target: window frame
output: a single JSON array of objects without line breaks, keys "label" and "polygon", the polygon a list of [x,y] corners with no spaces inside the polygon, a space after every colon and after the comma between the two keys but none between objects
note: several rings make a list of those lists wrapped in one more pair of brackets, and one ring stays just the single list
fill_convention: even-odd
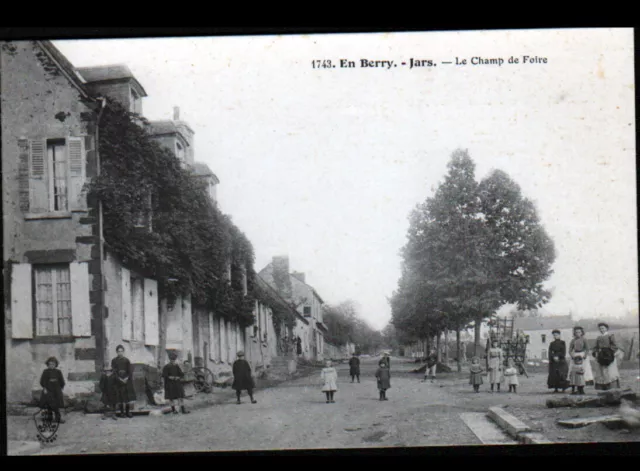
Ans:
[{"label": "window frame", "polygon": [[[32,264],[32,274],[31,278],[32,288],[31,294],[32,300],[33,340],[40,340],[53,339],[58,340],[73,339],[73,319],[71,275],[70,263],[54,263],[52,264]],[[69,279],[68,283],[69,287],[69,308],[70,314],[69,318],[70,333],[60,333],[59,324],[60,317],[58,312],[57,289],[57,279],[53,271],[51,280],[52,294],[51,302],[53,307],[53,324],[55,333],[41,334],[38,331],[38,293],[37,272],[45,268],[53,269],[58,268],[65,268],[69,275]]]},{"label": "window frame", "polygon": [[541,334],[541,342],[542,344],[546,344],[546,334]]}]

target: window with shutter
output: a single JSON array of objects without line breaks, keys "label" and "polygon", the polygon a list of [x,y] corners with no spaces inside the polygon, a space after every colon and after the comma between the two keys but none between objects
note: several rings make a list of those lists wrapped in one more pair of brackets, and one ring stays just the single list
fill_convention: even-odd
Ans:
[{"label": "window with shutter", "polygon": [[29,141],[26,139],[20,139],[18,142],[18,150],[19,166],[18,170],[19,188],[19,200],[20,210],[25,213],[29,212],[29,189],[30,179],[29,160],[30,150]]},{"label": "window with shutter", "polygon": [[36,336],[72,336],[71,284],[69,266],[49,265],[51,266],[34,266],[36,313]]}]

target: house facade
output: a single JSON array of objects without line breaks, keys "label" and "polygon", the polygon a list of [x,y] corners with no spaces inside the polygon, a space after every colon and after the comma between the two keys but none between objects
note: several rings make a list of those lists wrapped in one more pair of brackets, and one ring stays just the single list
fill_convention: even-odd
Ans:
[{"label": "house facade", "polygon": [[307,284],[303,273],[289,271],[289,261],[288,256],[275,256],[269,264],[259,272],[259,276],[263,278],[270,286],[276,290],[281,297],[294,306],[302,319],[297,320],[293,332],[294,337],[301,338],[302,358],[312,361],[322,361],[324,357],[324,334],[328,330],[322,319],[322,307],[324,302],[314,288]]},{"label": "house facade", "polygon": [[548,353],[549,345],[554,339],[551,331],[556,329],[561,331],[561,339],[565,341],[568,347],[570,341],[573,336],[573,327],[580,323],[573,320],[571,315],[565,316],[525,317],[516,317],[514,320],[514,331],[521,330],[524,334],[529,336],[529,342],[527,345],[527,359],[534,360],[548,360]]},{"label": "house facade", "polygon": [[40,373],[48,356],[56,356],[68,384],[64,391],[69,395],[92,391],[105,354],[101,347],[104,337],[103,320],[100,227],[95,202],[88,201],[82,187],[96,175],[97,163],[95,144],[101,101],[90,97],[83,79],[61,53],[48,41],[4,42],[0,48],[2,115],[2,173],[3,185],[4,249],[6,368],[7,401],[25,401],[39,386]]},{"label": "house facade", "polygon": [[[180,360],[204,364],[222,377],[229,375],[238,350],[244,350],[254,369],[267,369],[278,348],[271,305],[258,301],[254,304],[255,325],[246,328],[192,303],[190,296],[178,297],[172,305],[159,296],[157,280],[145,277],[126,265],[104,245],[100,205],[86,196],[85,185],[99,173],[98,125],[106,96],[119,102],[128,110],[142,115],[142,99],[148,94],[125,65],[76,68],[48,41],[4,42],[0,48],[2,115],[2,161],[4,234],[5,324],[8,402],[25,402],[40,391],[39,380],[46,358],[56,355],[67,384],[64,394],[71,398],[94,394],[103,366],[114,358],[116,346],[122,344],[135,369],[134,382],[139,398],[144,397],[146,375],[161,368],[168,360],[168,351],[178,352]],[[147,130],[152,138],[175,154],[198,177],[206,180],[208,194],[215,203],[217,178],[206,165],[195,162],[193,130],[180,117],[176,107],[173,120],[151,122]],[[153,230],[152,217],[139,223],[144,230]]]}]

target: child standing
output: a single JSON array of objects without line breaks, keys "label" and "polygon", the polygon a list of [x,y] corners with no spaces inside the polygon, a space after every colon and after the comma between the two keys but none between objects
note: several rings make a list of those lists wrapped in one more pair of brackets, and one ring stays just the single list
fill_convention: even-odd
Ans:
[{"label": "child standing", "polygon": [[116,406],[115,379],[112,368],[109,364],[105,364],[103,370],[99,385],[102,394],[100,399],[104,406],[104,410],[102,420],[107,420],[110,416],[113,420],[117,420],[116,413]]},{"label": "child standing", "polygon": [[436,378],[437,360],[437,355],[436,350],[432,348],[427,358],[427,367],[423,381],[424,383],[429,377],[433,383]]},{"label": "child standing", "polygon": [[321,390],[326,394],[326,403],[334,403],[334,394],[337,390],[337,373],[336,369],[332,365],[331,360],[326,360],[325,367],[321,372],[321,379],[323,382],[323,386]]},{"label": "child standing", "polygon": [[470,383],[473,387],[475,392],[478,393],[479,391],[479,386],[483,384],[483,378],[484,370],[481,365],[478,357],[474,357],[472,360],[472,363],[470,367]]},{"label": "child standing", "polygon": [[[585,368],[583,363],[584,361],[581,356],[575,356],[572,362],[570,374],[569,376],[572,390],[572,394],[576,394],[585,395],[584,388],[586,383],[585,378]],[[577,387],[577,393],[575,390]]]},{"label": "child standing", "polygon": [[61,424],[65,423],[60,414],[60,408],[64,408],[64,403],[62,391],[65,385],[65,382],[61,371],[57,368],[59,363],[56,357],[49,357],[46,362],[47,367],[43,372],[41,376],[40,383],[43,389],[40,401],[40,408],[50,407],[53,411],[55,415],[55,419]]},{"label": "child standing", "polygon": [[251,371],[251,367],[248,361],[244,360],[244,351],[237,351],[237,358],[232,367],[234,380],[233,381],[232,387],[236,392],[237,404],[241,404],[241,391],[246,389],[250,398],[251,403],[254,404],[258,401],[254,400],[253,391],[255,387],[255,383]]},{"label": "child standing", "polygon": [[124,347],[119,344],[116,348],[117,356],[112,360],[111,365],[114,371],[115,379],[115,391],[116,401],[120,408],[120,413],[121,417],[132,418],[131,408],[131,404],[135,402],[136,398],[135,390],[133,384],[133,367],[130,361],[124,355]]},{"label": "child standing", "polygon": [[184,405],[184,390],[181,379],[185,376],[180,367],[176,362],[178,356],[172,351],[169,355],[170,363],[164,366],[162,374],[164,379],[165,399],[168,399],[171,403],[171,411],[175,414],[179,414],[175,407],[175,400],[179,402],[182,414],[187,414],[191,411],[187,411]]},{"label": "child standing", "polygon": [[379,363],[379,367],[374,376],[377,378],[377,383],[380,397],[379,400],[389,400],[386,396],[386,390],[390,388],[390,370],[387,365],[385,361],[381,360]]},{"label": "child standing", "polygon": [[514,391],[512,392],[517,393],[517,386],[519,385],[518,378],[518,370],[516,367],[512,358],[508,358],[508,365],[504,372],[504,376],[509,387],[509,392]]}]

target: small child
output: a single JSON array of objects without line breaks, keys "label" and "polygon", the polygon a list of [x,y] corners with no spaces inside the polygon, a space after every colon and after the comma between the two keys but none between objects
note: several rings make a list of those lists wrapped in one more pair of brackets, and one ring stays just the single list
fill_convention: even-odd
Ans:
[{"label": "small child", "polygon": [[437,359],[437,354],[435,349],[431,349],[431,351],[427,358],[427,367],[423,381],[425,383],[429,377],[433,383],[436,379]]},{"label": "small child", "polygon": [[375,374],[379,391],[379,401],[388,400],[386,394],[386,390],[390,388],[390,370],[387,364],[383,359],[379,363],[379,367]]},{"label": "small child", "polygon": [[479,391],[479,386],[483,384],[483,376],[484,370],[480,364],[480,361],[478,357],[474,357],[472,360],[472,363],[470,367],[470,380],[469,384],[473,385],[474,390],[477,394]]},{"label": "small child", "polygon": [[514,391],[512,392],[517,393],[517,386],[519,385],[518,378],[518,368],[516,368],[513,358],[509,358],[507,367],[504,371],[504,375],[506,379],[507,384],[509,387],[509,392]]},{"label": "small child", "polygon": [[337,390],[337,373],[336,369],[332,365],[331,360],[326,360],[326,367],[322,369],[321,374],[321,378],[323,382],[323,386],[321,390],[326,394],[326,403],[334,403],[334,394]]},{"label": "small child", "polygon": [[104,406],[104,410],[102,420],[107,420],[110,416],[113,420],[117,420],[116,407],[117,400],[115,390],[115,380],[116,380],[111,367],[108,363],[104,365],[102,376],[100,380],[99,387],[102,393],[101,400]]},{"label": "small child", "polygon": [[169,355],[170,363],[164,366],[163,372],[165,395],[165,399],[170,400],[171,406],[171,410],[174,414],[178,414],[174,404],[176,400],[179,402],[182,414],[187,414],[191,411],[187,411],[184,405],[184,388],[181,379],[185,376],[180,367],[176,362],[178,356],[173,351]]},{"label": "small child", "polygon": [[[585,370],[582,356],[576,355],[573,360],[573,364],[569,376],[572,389],[572,394],[577,394],[584,395],[585,378],[584,377]],[[578,391],[575,391],[576,387]]]},{"label": "small child", "polygon": [[61,424],[65,423],[60,414],[60,408],[64,408],[63,390],[65,383],[62,372],[57,368],[59,363],[56,357],[49,357],[46,362],[47,368],[42,372],[40,383],[43,389],[40,401],[40,408],[50,407],[55,415],[55,419]]}]

